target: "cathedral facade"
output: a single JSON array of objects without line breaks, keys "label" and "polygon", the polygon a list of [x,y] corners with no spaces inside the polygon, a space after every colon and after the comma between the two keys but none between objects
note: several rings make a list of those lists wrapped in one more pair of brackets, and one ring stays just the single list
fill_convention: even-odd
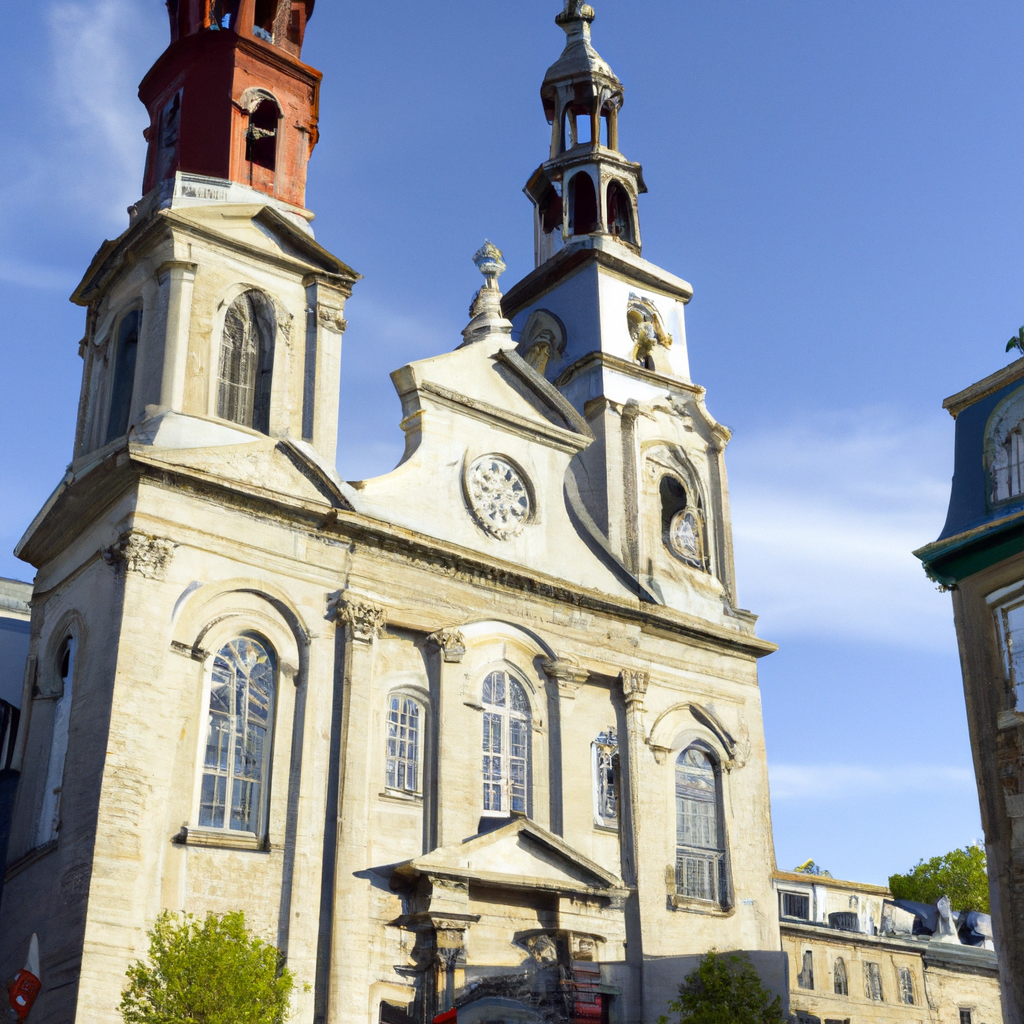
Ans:
[{"label": "cathedral facade", "polygon": [[567,39],[541,90],[552,146],[525,188],[534,206],[536,269],[502,295],[502,253],[488,242],[473,258],[484,280],[453,349],[394,371],[407,447],[399,467],[379,479],[345,483],[334,469],[345,306],[360,275],[315,242],[304,200],[306,164],[316,142],[319,74],[300,60],[313,0],[168,0],[172,41],[139,88],[151,118],[144,194],[125,233],[99,250],[73,297],[86,311],[81,401],[72,465],[19,544],[18,555],[37,568],[16,767],[20,772],[3,898],[0,968],[13,976],[37,933],[43,984],[32,1022],[114,1022],[128,965],[147,951],[147,931],[163,909],[199,914],[243,910],[253,931],[279,947],[296,979],[296,1022],[426,1024],[455,1008],[459,1021],[655,1021],[696,957],[711,949],[748,951],[767,983],[785,993],[757,660],[773,650],[737,603],[724,451],[730,437],[689,375],[685,321],[690,285],[642,258],[638,197],[646,190],[641,169],[617,149],[623,86],[591,45],[592,8],[570,0],[556,20]]}]

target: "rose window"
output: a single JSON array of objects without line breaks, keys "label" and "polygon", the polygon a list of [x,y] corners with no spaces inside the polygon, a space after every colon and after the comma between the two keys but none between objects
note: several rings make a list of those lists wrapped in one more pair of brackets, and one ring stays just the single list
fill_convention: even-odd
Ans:
[{"label": "rose window", "polygon": [[519,533],[530,516],[530,499],[527,486],[519,470],[506,460],[498,456],[489,455],[473,461],[466,475],[466,487],[470,506],[479,523],[487,532],[500,539],[509,538]]}]

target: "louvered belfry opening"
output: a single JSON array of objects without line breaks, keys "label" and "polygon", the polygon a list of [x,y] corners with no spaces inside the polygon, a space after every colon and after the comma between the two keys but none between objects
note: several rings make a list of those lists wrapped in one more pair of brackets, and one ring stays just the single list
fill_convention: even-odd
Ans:
[{"label": "louvered belfry opening", "polygon": [[269,434],[270,406],[276,327],[272,302],[261,292],[250,289],[234,300],[226,315],[221,348],[218,395],[218,416]]}]

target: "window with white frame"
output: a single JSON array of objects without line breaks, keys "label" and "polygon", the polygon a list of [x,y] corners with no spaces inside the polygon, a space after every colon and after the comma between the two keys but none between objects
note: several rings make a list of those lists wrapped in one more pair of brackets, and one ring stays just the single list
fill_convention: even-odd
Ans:
[{"label": "window with white frame", "polygon": [[505,670],[490,672],[484,681],[482,690],[483,718],[482,760],[483,782],[483,810],[495,817],[529,813],[530,762],[531,756],[531,714],[530,705],[523,685]]},{"label": "window with white frame", "polygon": [[783,891],[781,895],[781,913],[783,917],[796,918],[802,920],[810,920],[810,895]]},{"label": "window with white frame", "polygon": [[75,671],[76,643],[74,636],[67,636],[61,645],[57,658],[57,673],[61,688],[55,707],[49,758],[37,831],[37,845],[42,845],[57,839],[60,826],[63,783],[69,735],[69,729]]},{"label": "window with white frame", "polygon": [[388,697],[387,723],[386,788],[415,795],[421,791],[421,758],[424,718],[423,708],[418,701],[408,696],[398,693]]},{"label": "window with white frame", "polygon": [[595,821],[600,827],[611,828],[618,828],[619,816],[619,754],[616,729],[611,728],[599,735],[592,745],[594,784]]},{"label": "window with white frame", "polygon": [[254,636],[242,635],[224,645],[214,659],[209,698],[208,729],[200,796],[199,826],[251,833],[260,838],[265,834],[270,764],[276,693],[276,659],[268,643]]},{"label": "window with white frame", "polygon": [[724,834],[720,813],[721,797],[717,767],[709,753],[700,746],[694,745],[683,751],[677,759],[675,774],[676,820],[676,891],[681,895],[695,899],[724,905],[727,901],[727,887]]}]

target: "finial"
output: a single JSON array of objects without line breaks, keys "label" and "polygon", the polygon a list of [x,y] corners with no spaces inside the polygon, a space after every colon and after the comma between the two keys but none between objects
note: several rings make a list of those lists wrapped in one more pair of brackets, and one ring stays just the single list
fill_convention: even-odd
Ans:
[{"label": "finial", "polygon": [[498,290],[497,278],[506,270],[506,265],[503,261],[503,252],[487,239],[484,244],[473,256],[473,261],[478,269],[486,278],[486,288]]},{"label": "finial", "polygon": [[502,250],[486,239],[484,245],[473,255],[473,261],[478,269],[485,277],[485,283],[476,294],[470,308],[471,322],[463,332],[466,343],[482,340],[490,334],[496,333],[510,336],[512,327],[511,323],[504,318],[501,307],[502,294],[498,285],[498,277],[506,270]]},{"label": "finial", "polygon": [[563,12],[556,16],[556,23],[561,25],[573,21],[579,21],[592,22],[596,16],[593,7],[581,0],[565,0],[565,6]]}]

